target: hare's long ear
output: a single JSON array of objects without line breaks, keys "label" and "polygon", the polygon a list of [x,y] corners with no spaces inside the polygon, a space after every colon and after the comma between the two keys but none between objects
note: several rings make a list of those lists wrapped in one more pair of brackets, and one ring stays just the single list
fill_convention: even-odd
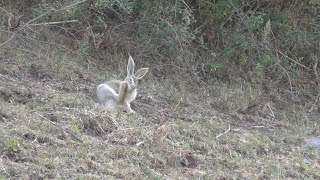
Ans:
[{"label": "hare's long ear", "polygon": [[128,76],[132,76],[134,72],[134,70],[135,64],[133,59],[130,55],[129,58],[127,67],[127,70]]},{"label": "hare's long ear", "polygon": [[135,78],[136,76],[139,80],[140,79],[145,76],[146,73],[148,72],[149,68],[143,68],[139,69],[135,74]]}]

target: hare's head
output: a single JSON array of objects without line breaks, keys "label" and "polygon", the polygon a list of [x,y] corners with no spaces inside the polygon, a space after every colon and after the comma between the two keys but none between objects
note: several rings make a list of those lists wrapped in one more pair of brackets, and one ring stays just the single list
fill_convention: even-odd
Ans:
[{"label": "hare's head", "polygon": [[127,69],[127,77],[125,79],[126,83],[127,82],[129,90],[134,90],[137,86],[139,78],[140,79],[148,72],[149,68],[143,68],[139,69],[134,75],[134,69],[135,65],[134,61],[130,55],[128,62]]}]

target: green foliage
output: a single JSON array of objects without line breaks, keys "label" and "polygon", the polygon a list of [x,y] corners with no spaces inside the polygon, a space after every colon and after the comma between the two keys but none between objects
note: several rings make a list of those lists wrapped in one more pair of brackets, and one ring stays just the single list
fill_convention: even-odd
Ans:
[{"label": "green foliage", "polygon": [[231,7],[228,1],[218,1],[214,3],[204,0],[198,0],[200,1],[196,1],[198,7],[197,10],[199,14],[198,18],[200,22],[205,22],[209,25],[216,25],[220,24],[224,22],[226,17],[232,8]]},{"label": "green foliage", "polygon": [[[84,23],[93,26],[103,27],[104,30],[113,26],[117,26],[120,28],[115,30],[127,33],[128,37],[132,37],[134,41],[138,41],[147,47],[156,49],[150,49],[151,51],[158,50],[158,46],[173,56],[177,56],[183,52],[183,45],[191,43],[196,37],[196,31],[192,29],[195,20],[193,12],[181,1],[153,1],[139,0],[135,1],[123,0],[95,0],[86,2],[74,7],[67,11],[69,19],[76,19],[80,21],[87,21]],[[37,7],[37,15],[52,8],[53,4],[43,3]],[[132,24],[136,24],[134,33],[132,33]],[[101,31],[95,31],[94,34],[99,33],[105,33]],[[153,46],[147,44],[152,40]],[[82,45],[80,48],[83,49]]]},{"label": "green foliage", "polygon": [[80,41],[79,43],[79,47],[78,52],[81,56],[86,55],[88,53],[89,47],[88,42],[84,41]]},{"label": "green foliage", "polygon": [[[277,62],[276,59],[280,58],[278,51],[279,51],[301,64],[307,64],[311,69],[314,62],[310,59],[315,56],[314,45],[320,37],[318,33],[320,29],[317,21],[314,17],[316,16],[315,4],[320,3],[317,1],[311,1],[308,3],[297,4],[289,1],[284,3],[280,3],[276,1],[272,1],[261,3],[258,2],[249,4],[246,1],[240,0],[236,1],[217,1],[213,2],[205,1],[197,1],[197,9],[196,24],[202,27],[201,30],[207,39],[203,41],[207,50],[222,53],[219,59],[211,59],[210,66],[214,67],[216,63],[224,64],[221,69],[236,76],[240,74],[246,76],[248,72],[254,72],[260,78],[264,77],[266,71]],[[289,71],[294,72],[301,67],[292,61],[282,61],[282,65]],[[210,39],[213,30],[219,34],[219,39]],[[240,67],[239,71],[234,71],[234,69],[230,69],[230,65],[233,67]],[[214,46],[218,44],[221,46]]]},{"label": "green foliage", "polygon": [[72,131],[75,135],[79,135],[82,129],[80,126],[81,125],[74,125],[72,129]]},{"label": "green foliage", "polygon": [[5,146],[11,150],[15,152],[16,152],[20,151],[20,147],[21,145],[20,141],[14,138],[9,138],[5,140]]},{"label": "green foliage", "polygon": [[[263,27],[264,22],[264,18],[265,14],[264,13],[252,12],[248,12],[248,14],[249,15],[245,16],[245,22],[244,20],[245,26],[246,27],[248,31],[255,31],[261,29],[262,25]],[[239,25],[241,25],[240,23]]]},{"label": "green foliage", "polygon": [[44,14],[52,10],[57,10],[63,7],[65,5],[60,1],[53,1],[55,2],[49,1],[42,1],[42,3],[39,3],[39,4],[32,7],[32,11],[33,17],[37,17],[40,16],[42,17],[38,20],[42,22],[58,21],[69,20],[70,16],[68,11],[62,11],[58,13],[51,14],[47,16],[41,16]]},{"label": "green foliage", "polygon": [[161,46],[166,47],[169,51],[169,53],[175,56],[179,55],[182,51],[182,44],[188,44],[195,39],[195,35],[193,30],[191,29],[192,25],[195,21],[191,10],[187,9],[179,0],[173,4],[169,3],[157,2],[147,4],[148,11],[146,11],[144,6],[141,10],[143,12],[145,11],[145,17],[136,17],[141,21],[138,33],[142,41],[149,41],[151,38],[158,41],[154,41]]},{"label": "green foliage", "polygon": [[215,72],[216,71],[222,68],[223,66],[224,65],[218,62],[214,62],[212,63],[211,64],[211,70]]},{"label": "green foliage", "polygon": [[132,8],[132,12],[138,16],[139,15],[143,15],[146,11],[148,7],[147,8],[146,2],[143,1],[145,0],[137,0],[133,2]]},{"label": "green foliage", "polygon": [[320,5],[320,0],[312,0],[309,2],[313,5]]},{"label": "green foliage", "polygon": [[[62,29],[67,30],[69,26],[75,27],[73,37],[78,38],[77,52],[82,55],[90,53],[91,47],[97,49],[101,47],[114,50],[137,51],[142,48],[144,52],[151,53],[147,56],[160,55],[181,64],[186,54],[192,54],[195,59],[189,60],[188,69],[192,69],[198,59],[206,59],[204,63],[210,68],[213,73],[219,73],[223,71],[232,76],[246,76],[253,73],[259,78],[264,76],[269,67],[275,65],[277,59],[282,58],[277,51],[281,51],[286,57],[293,58],[294,62],[284,58],[281,65],[290,72],[300,71],[298,62],[311,69],[314,63],[312,59],[316,56],[314,47],[320,37],[319,33],[320,29],[318,18],[317,20],[319,0],[312,0],[299,3],[295,1],[279,1],[273,0],[269,1],[223,0],[209,1],[205,0],[169,1],[162,0],[158,1],[136,0],[92,0],[77,4],[80,0],[66,1],[53,1],[45,0],[40,3],[32,2],[31,19],[51,10],[65,8],[57,13],[52,13],[37,19],[36,23],[69,20],[78,20],[79,24],[74,25],[64,24]],[[100,46],[95,46],[97,33],[109,38]],[[83,41],[81,33],[89,30],[90,37]],[[218,58],[209,58],[212,53],[219,54]],[[278,75],[278,69],[273,73]]]}]

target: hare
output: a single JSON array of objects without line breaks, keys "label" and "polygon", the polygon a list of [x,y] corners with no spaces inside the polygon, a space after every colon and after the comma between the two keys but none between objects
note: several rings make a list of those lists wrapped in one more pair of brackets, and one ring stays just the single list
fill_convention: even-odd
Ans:
[{"label": "hare", "polygon": [[117,80],[111,80],[101,84],[97,86],[96,93],[98,102],[111,108],[115,108],[120,107],[124,108],[125,111],[130,113],[134,113],[136,112],[131,109],[130,104],[131,102],[136,99],[137,94],[137,90],[138,80],[142,78],[148,72],[149,68],[143,68],[139,69],[134,75],[134,69],[135,65],[134,61],[130,55],[129,58],[127,68],[127,76],[123,81]]}]

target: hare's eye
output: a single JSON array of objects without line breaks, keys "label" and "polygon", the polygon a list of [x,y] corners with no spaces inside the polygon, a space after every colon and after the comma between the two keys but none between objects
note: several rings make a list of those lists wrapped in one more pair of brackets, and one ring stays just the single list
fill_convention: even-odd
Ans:
[{"label": "hare's eye", "polygon": [[133,81],[131,77],[129,80],[129,82],[132,82]]}]

